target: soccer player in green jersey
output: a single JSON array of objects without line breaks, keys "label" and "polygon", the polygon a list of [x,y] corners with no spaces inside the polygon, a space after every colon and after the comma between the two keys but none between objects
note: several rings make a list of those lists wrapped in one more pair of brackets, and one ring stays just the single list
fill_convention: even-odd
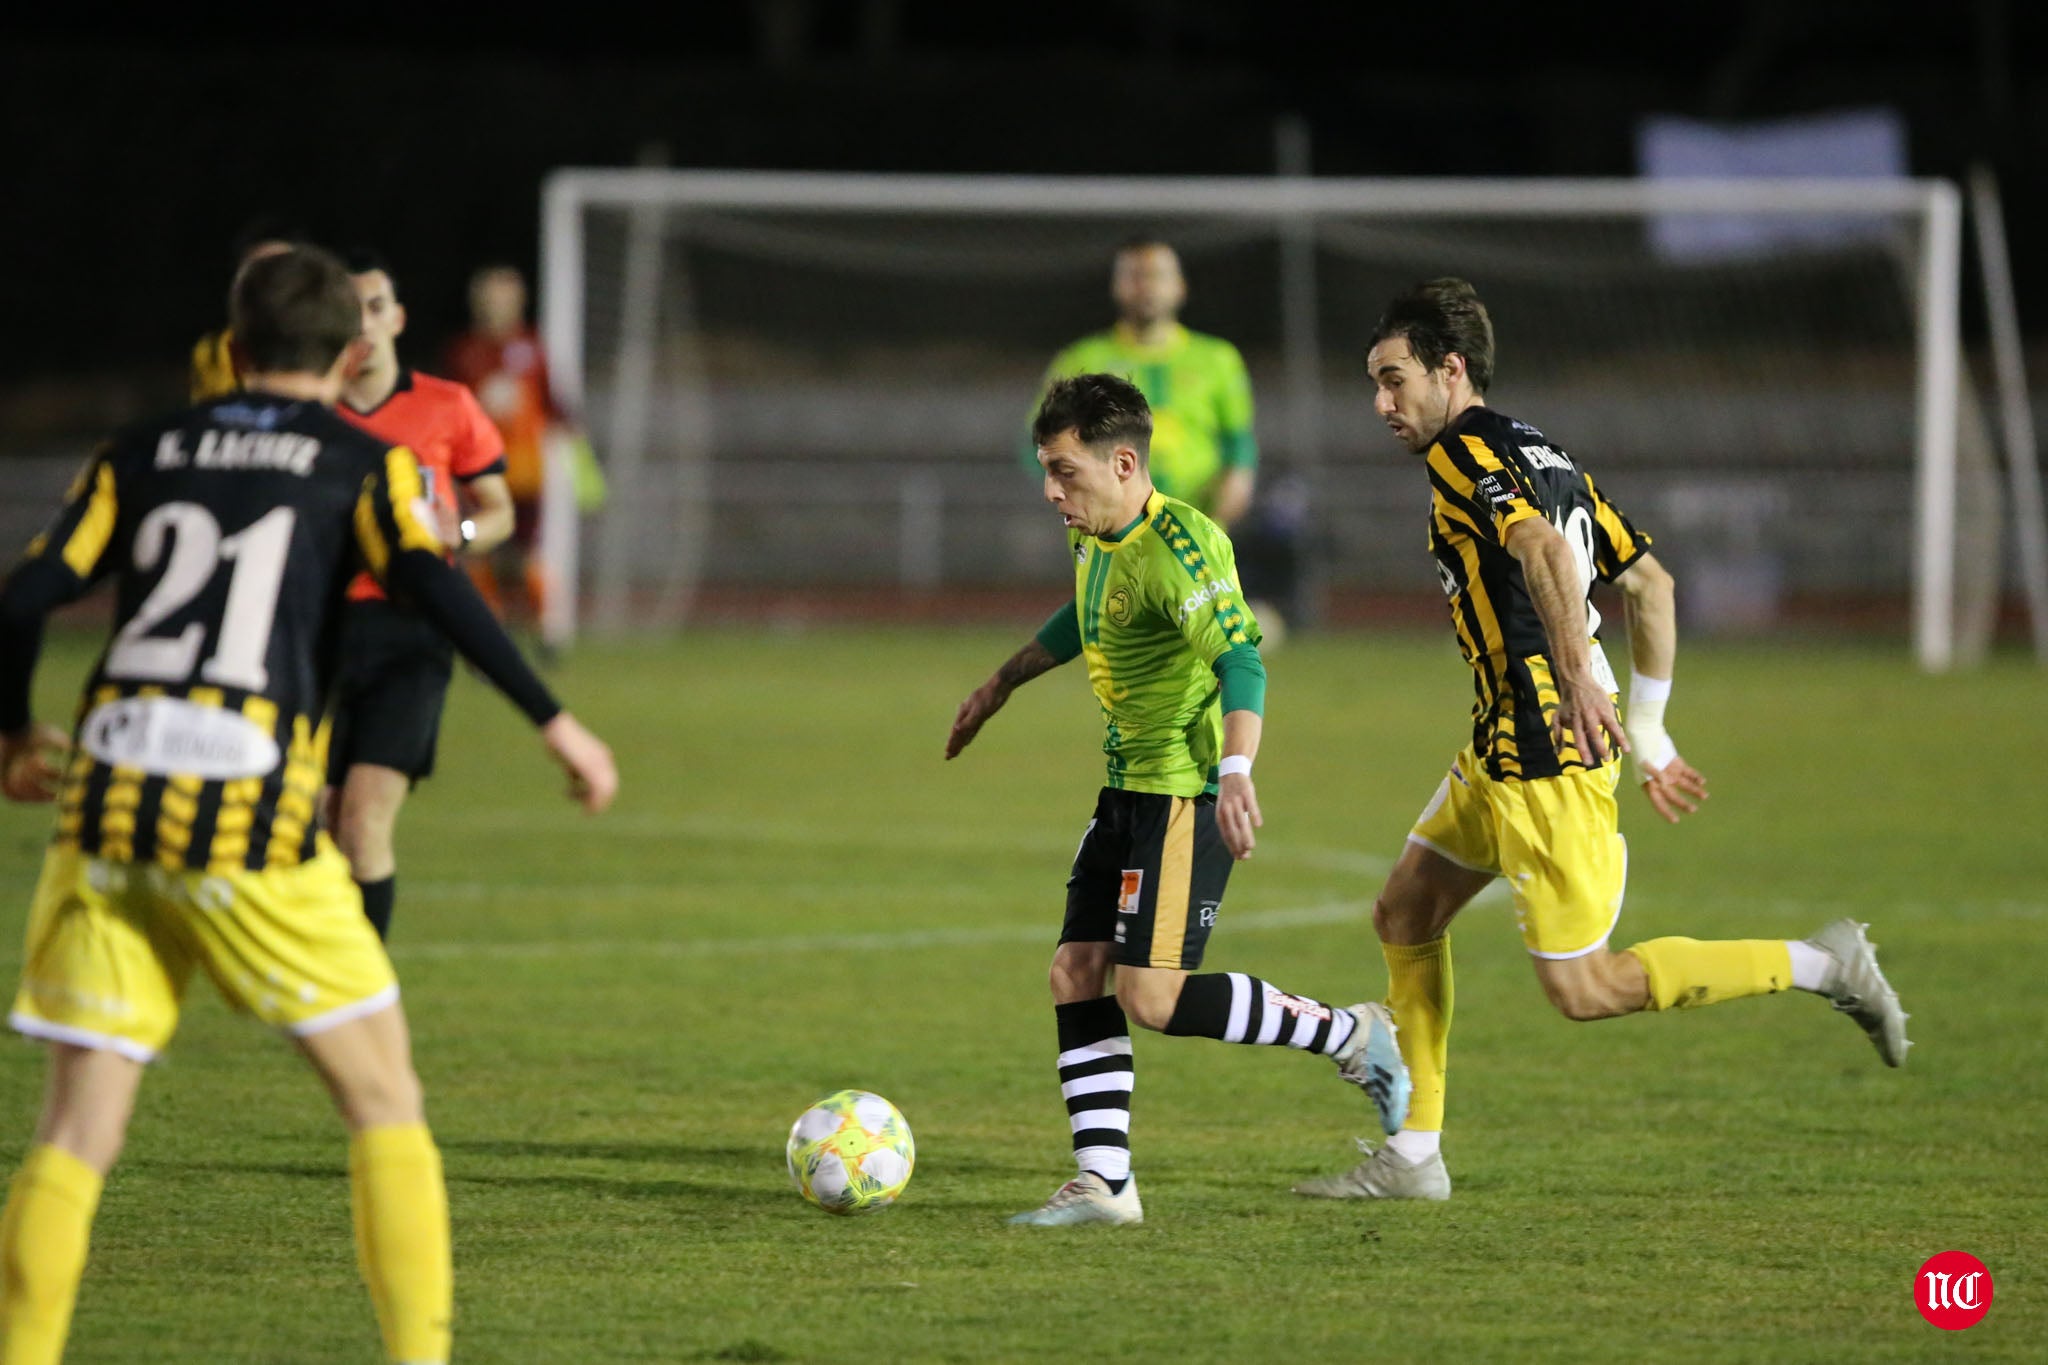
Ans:
[{"label": "soccer player in green jersey", "polygon": [[[1125,376],[1142,391],[1155,417],[1150,462],[1153,483],[1164,494],[1193,506],[1227,529],[1243,516],[1253,497],[1258,454],[1253,432],[1253,405],[1249,378],[1240,352],[1228,341],[1188,329],[1177,320],[1188,293],[1179,258],[1171,246],[1151,237],[1126,241],[1115,257],[1111,287],[1119,318],[1112,329],[1080,339],[1061,351],[1049,365],[1044,388],[1060,378],[1088,372]],[[1023,453],[1035,473],[1036,443]]]},{"label": "soccer player in green jersey", "polygon": [[1410,1086],[1386,1007],[1375,1003],[1334,1008],[1241,973],[1197,974],[1233,862],[1251,856],[1261,818],[1250,771],[1261,737],[1265,682],[1257,625],[1237,589],[1232,544],[1209,516],[1156,490],[1147,468],[1152,415],[1139,389],[1112,375],[1084,374],[1053,383],[1032,424],[1047,498],[1065,519],[1075,566],[1076,597],[960,705],[945,750],[957,756],[1021,683],[1082,656],[1106,726],[1107,777],[1068,878],[1066,918],[1049,974],[1057,1019],[1059,1075],[1079,1173],[1040,1207],[1010,1221],[1039,1226],[1141,1221],[1128,1138],[1134,1064],[1127,1020],[1160,1032],[1311,1051],[1333,1058],[1343,1079],[1365,1089],[1389,1134],[1403,1126]]}]

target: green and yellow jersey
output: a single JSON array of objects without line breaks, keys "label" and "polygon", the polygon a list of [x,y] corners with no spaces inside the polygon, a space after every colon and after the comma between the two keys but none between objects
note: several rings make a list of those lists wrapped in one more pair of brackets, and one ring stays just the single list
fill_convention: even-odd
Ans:
[{"label": "green and yellow jersey", "polygon": [[1115,539],[1069,532],[1075,567],[1075,598],[1039,635],[1056,658],[1085,657],[1090,685],[1102,709],[1108,787],[1190,798],[1215,788],[1215,766],[1222,751],[1222,677],[1239,662],[1258,676],[1246,709],[1262,708],[1264,671],[1258,660],[1259,627],[1239,594],[1232,544],[1219,526],[1195,508],[1154,491],[1141,515]]},{"label": "green and yellow jersey", "polygon": [[[1257,467],[1250,381],[1240,352],[1228,341],[1176,325],[1165,342],[1156,346],[1139,345],[1131,328],[1121,325],[1077,341],[1060,352],[1049,366],[1039,398],[1056,379],[1086,373],[1105,373],[1126,377],[1142,391],[1153,411],[1154,427],[1148,463],[1157,489],[1202,511],[1211,510],[1218,485],[1226,469]],[[1035,465],[1035,452],[1026,441],[1027,461]]]}]

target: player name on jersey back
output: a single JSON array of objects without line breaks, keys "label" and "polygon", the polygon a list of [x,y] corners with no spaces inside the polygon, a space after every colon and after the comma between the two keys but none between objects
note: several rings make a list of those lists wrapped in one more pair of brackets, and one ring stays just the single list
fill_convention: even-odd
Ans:
[{"label": "player name on jersey back", "polygon": [[188,451],[184,443],[185,432],[165,431],[158,439],[153,467],[160,471],[182,469],[286,471],[303,478],[310,474],[322,449],[322,442],[314,437],[294,432],[265,430],[246,431],[205,428],[198,433],[196,446]]},{"label": "player name on jersey back", "polygon": [[1549,469],[1575,473],[1576,467],[1568,456],[1548,445],[1520,445],[1518,448],[1524,464],[1531,469]]},{"label": "player name on jersey back", "polygon": [[317,852],[319,794],[325,767],[325,708],[339,658],[338,620],[342,586],[359,568],[383,569],[405,549],[441,549],[424,515],[421,473],[409,451],[358,430],[317,402],[248,391],[124,429],[97,451],[26,558],[61,580],[64,601],[112,578],[117,609],[108,647],[85,685],[73,753],[58,795],[57,842],[99,858],[219,872],[295,866]]}]

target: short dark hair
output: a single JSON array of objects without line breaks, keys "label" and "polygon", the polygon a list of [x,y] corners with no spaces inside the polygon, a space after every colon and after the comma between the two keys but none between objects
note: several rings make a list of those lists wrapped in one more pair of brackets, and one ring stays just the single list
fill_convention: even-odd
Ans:
[{"label": "short dark hair", "polygon": [[346,269],[352,277],[374,272],[382,272],[391,284],[393,297],[398,293],[395,273],[382,253],[371,247],[358,246],[348,249],[342,256]]},{"label": "short dark hair", "polygon": [[1441,368],[1451,353],[1462,355],[1474,390],[1482,394],[1489,388],[1494,369],[1494,332],[1488,311],[1471,283],[1458,277],[1441,277],[1421,282],[1389,302],[1377,323],[1367,350],[1397,336],[1406,339],[1417,362],[1427,371]]},{"label": "short dark hair", "polygon": [[230,299],[230,327],[249,370],[256,373],[326,373],[361,328],[361,307],[345,266],[330,251],[303,245],[252,262],[236,276]]},{"label": "short dark hair", "polygon": [[1031,424],[1034,444],[1041,446],[1065,431],[1073,430],[1081,443],[1094,448],[1121,443],[1132,445],[1142,462],[1148,459],[1153,416],[1143,393],[1130,381],[1107,373],[1087,373],[1058,379],[1050,386]]}]

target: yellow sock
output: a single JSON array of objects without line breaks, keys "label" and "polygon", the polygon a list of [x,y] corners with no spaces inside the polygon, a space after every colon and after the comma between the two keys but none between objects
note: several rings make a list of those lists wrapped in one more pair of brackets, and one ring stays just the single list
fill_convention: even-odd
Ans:
[{"label": "yellow sock", "polygon": [[1440,1131],[1443,1125],[1447,1063],[1447,1041],[1454,1001],[1453,974],[1448,935],[1420,945],[1381,944],[1390,975],[1386,1003],[1395,1016],[1400,1052],[1410,1072],[1413,1088],[1406,1130]]},{"label": "yellow sock", "polygon": [[0,1225],[0,1365],[57,1365],[62,1355],[87,1254],[90,1230],[104,1183],[100,1174],[73,1154],[52,1145],[32,1149],[15,1177]]},{"label": "yellow sock", "polygon": [[349,1157],[359,1266],[373,1299],[388,1358],[395,1362],[446,1362],[451,1349],[452,1277],[448,1212],[441,1157],[424,1123],[366,1129],[354,1136]]},{"label": "yellow sock", "polygon": [[1648,980],[1651,1010],[1695,1008],[1741,998],[1784,991],[1791,985],[1790,951],[1782,940],[1703,941],[1671,936],[1635,944],[1626,950],[1642,961]]}]

